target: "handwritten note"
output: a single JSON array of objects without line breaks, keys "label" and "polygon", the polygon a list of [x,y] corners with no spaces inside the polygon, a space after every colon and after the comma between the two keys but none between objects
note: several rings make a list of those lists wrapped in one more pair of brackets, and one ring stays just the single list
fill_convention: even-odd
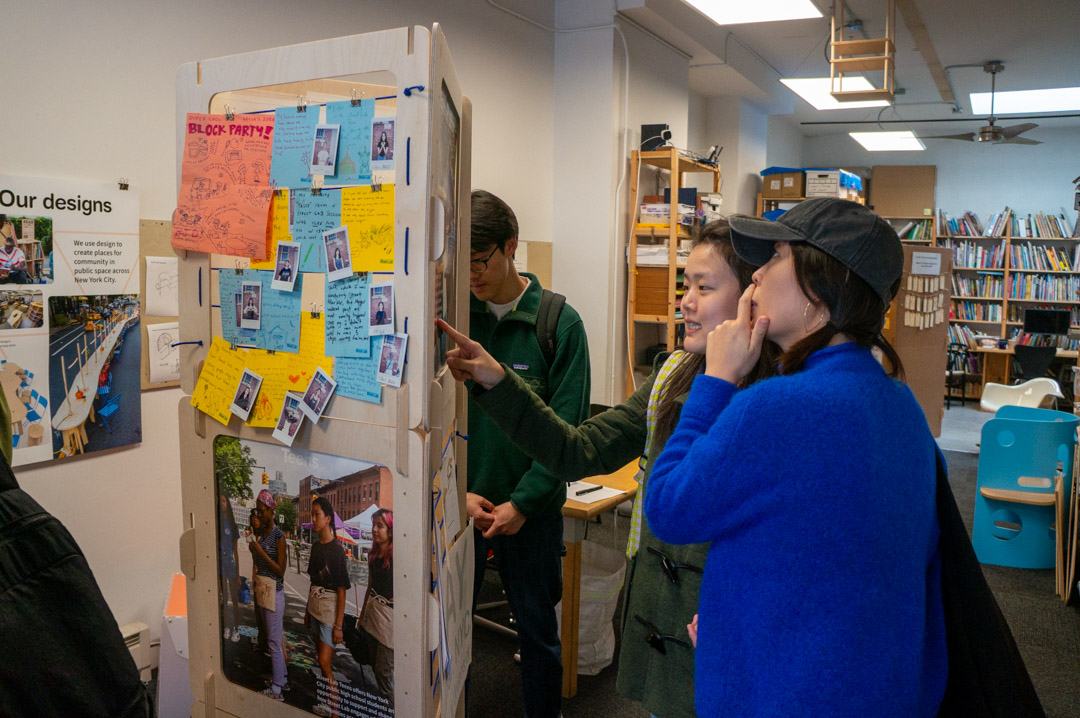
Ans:
[{"label": "handwritten note", "polygon": [[158,383],[180,380],[179,370],[180,348],[172,345],[179,341],[179,326],[177,322],[146,324],[149,373],[149,382]]},{"label": "handwritten note", "polygon": [[312,111],[298,112],[295,107],[280,107],[275,110],[273,118],[275,130],[272,151],[272,162],[270,182],[274,187],[295,188],[311,185],[311,178],[309,171],[315,131],[319,118],[319,113],[316,107]]},{"label": "handwritten note", "polygon": [[244,367],[245,355],[242,351],[234,351],[224,339],[214,336],[190,402],[193,407],[227,426],[232,415],[229,408]]},{"label": "handwritten note", "polygon": [[268,115],[238,115],[232,121],[221,115],[189,113],[187,119],[180,192],[173,218],[172,247],[181,249],[263,259],[266,252],[266,228],[271,191],[269,187],[272,137],[274,133],[274,119]]},{"label": "handwritten note", "polygon": [[374,100],[361,100],[359,106],[354,106],[351,101],[334,102],[326,104],[326,123],[331,124],[339,124],[341,131],[338,149],[338,162],[335,175],[326,178],[327,184],[344,185],[354,185],[371,184],[370,154],[369,149],[372,143],[372,122],[374,111]]},{"label": "handwritten note", "polygon": [[302,312],[299,350],[296,355],[288,354],[287,390],[303,394],[315,371],[320,368],[333,378],[334,372],[334,360],[326,354],[324,346],[325,326],[324,314],[312,319],[310,312]]},{"label": "handwritten note", "polygon": [[394,266],[394,185],[384,184],[378,192],[372,191],[372,187],[347,187],[341,190],[340,223],[348,226],[352,260],[354,271],[392,271]]},{"label": "handwritten note", "polygon": [[280,353],[271,353],[260,350],[249,350],[246,356],[245,367],[262,377],[262,382],[254,405],[246,423],[253,427],[272,427],[276,425],[287,390],[287,367],[291,355]]},{"label": "handwritten note", "polygon": [[289,225],[289,190],[278,190],[271,201],[269,223],[267,235],[267,248],[265,260],[251,260],[248,265],[253,269],[274,269],[276,262],[276,249],[279,241],[291,241],[291,235]]},{"label": "handwritten note", "polygon": [[153,316],[178,316],[178,266],[176,257],[160,257],[146,256],[146,314]]},{"label": "handwritten note", "polygon": [[[245,269],[239,274],[233,270],[223,269],[218,272],[219,300],[221,312],[222,336],[227,343],[249,345],[263,349],[296,353],[299,347],[300,311],[303,275],[297,277],[293,292],[284,292],[271,289],[273,272]],[[240,292],[242,282],[260,282],[262,286],[262,314],[259,328],[249,335],[242,333],[236,325],[236,313],[235,294]]]},{"label": "handwritten note", "polygon": [[296,192],[294,200],[294,213],[292,230],[293,240],[301,244],[300,272],[326,273],[326,261],[322,238],[323,232],[331,230],[341,225],[341,191],[328,191],[315,196],[310,192]]},{"label": "handwritten note", "polygon": [[368,310],[368,295],[369,275],[364,273],[333,282],[327,283],[325,296],[326,318],[326,350],[329,355],[335,357],[370,357],[369,331],[367,322]]},{"label": "handwritten note", "polygon": [[[334,378],[337,382],[337,394],[373,403],[381,403],[381,386],[377,379],[377,352],[369,350],[371,355],[367,358],[353,357],[345,358],[341,357],[335,358],[334,364],[335,370]],[[368,341],[377,341],[381,344],[382,338],[376,337]]]}]

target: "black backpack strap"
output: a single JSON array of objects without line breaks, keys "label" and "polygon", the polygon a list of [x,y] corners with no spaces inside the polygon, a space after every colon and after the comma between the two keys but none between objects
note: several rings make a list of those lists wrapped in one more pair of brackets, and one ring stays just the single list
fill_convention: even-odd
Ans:
[{"label": "black backpack strap", "polygon": [[562,309],[566,301],[565,296],[543,288],[541,300],[537,315],[536,328],[537,341],[549,370],[553,364],[556,352],[557,342],[557,328]]}]

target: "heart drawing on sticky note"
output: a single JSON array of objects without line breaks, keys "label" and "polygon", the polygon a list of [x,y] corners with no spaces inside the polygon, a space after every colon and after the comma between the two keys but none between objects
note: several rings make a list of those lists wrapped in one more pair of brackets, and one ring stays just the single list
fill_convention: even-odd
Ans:
[{"label": "heart drawing on sticky note", "polygon": [[293,375],[289,374],[288,377],[289,381],[293,384],[297,384],[302,378],[302,374]]}]

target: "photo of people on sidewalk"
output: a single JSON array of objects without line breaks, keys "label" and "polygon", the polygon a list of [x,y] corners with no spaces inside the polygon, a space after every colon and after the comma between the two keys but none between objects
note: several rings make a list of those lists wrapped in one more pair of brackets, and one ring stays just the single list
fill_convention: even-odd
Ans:
[{"label": "photo of people on sidewalk", "polygon": [[218,501],[219,591],[222,667],[228,681],[316,715],[356,718],[387,718],[394,715],[393,620],[393,481],[389,469],[378,464],[221,435],[215,441],[215,478]]}]

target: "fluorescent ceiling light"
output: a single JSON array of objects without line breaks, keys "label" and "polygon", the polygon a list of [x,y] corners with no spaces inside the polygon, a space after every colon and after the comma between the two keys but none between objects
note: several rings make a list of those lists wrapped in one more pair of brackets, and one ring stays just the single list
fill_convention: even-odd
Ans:
[{"label": "fluorescent ceiling light", "polygon": [[921,151],[926,149],[923,143],[910,131],[874,132],[852,132],[848,134],[869,151]]},{"label": "fluorescent ceiling light", "polygon": [[[796,78],[780,79],[782,83],[818,110],[852,109],[859,108],[889,106],[889,102],[885,100],[841,102],[830,95],[831,85],[830,77],[822,78]],[[850,91],[873,90],[873,86],[865,77],[859,76],[844,77],[843,86],[845,92]]]},{"label": "fluorescent ceiling light", "polygon": [[[1080,87],[1000,92],[994,94],[994,115],[1034,112],[1060,112],[1080,110]],[[991,93],[987,92],[979,93],[970,93],[970,100],[973,113],[979,115],[990,115]]]},{"label": "fluorescent ceiling light", "polygon": [[809,0],[686,0],[687,3],[720,25],[727,25],[801,19],[822,17],[821,11]]}]

